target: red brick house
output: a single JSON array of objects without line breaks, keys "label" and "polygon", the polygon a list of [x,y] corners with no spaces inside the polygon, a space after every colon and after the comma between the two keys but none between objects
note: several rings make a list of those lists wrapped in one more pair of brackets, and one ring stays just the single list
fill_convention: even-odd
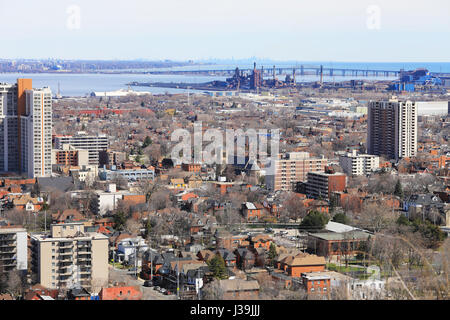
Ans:
[{"label": "red brick house", "polygon": [[286,272],[289,276],[294,277],[300,277],[302,273],[311,272],[317,272],[325,270],[326,262],[324,257],[302,253],[301,253],[294,256],[293,255],[289,255],[282,258],[277,262],[278,268]]},{"label": "red brick house", "polygon": [[329,275],[324,274],[320,272],[311,272],[309,273],[302,273],[301,276],[303,285],[308,294],[312,294],[310,293],[325,295],[330,291],[331,279]]}]

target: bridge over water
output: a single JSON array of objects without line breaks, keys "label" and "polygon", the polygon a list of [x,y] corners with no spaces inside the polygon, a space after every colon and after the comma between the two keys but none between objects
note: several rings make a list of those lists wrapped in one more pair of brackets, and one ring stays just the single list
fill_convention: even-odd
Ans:
[{"label": "bridge over water", "polygon": [[[283,75],[287,74],[294,75],[313,75],[320,76],[320,75],[333,77],[334,76],[348,76],[353,77],[357,76],[374,77],[399,77],[401,70],[365,69],[328,67],[313,65],[297,65],[295,66],[284,66],[280,67],[272,66],[264,66],[256,68],[261,71],[263,76]],[[148,73],[153,74],[168,74],[191,75],[203,75],[226,76],[231,76],[235,73],[235,69],[219,69],[178,70],[164,71],[153,71]],[[239,68],[239,70],[245,73],[251,73],[254,68]],[[443,76],[450,77],[450,73],[431,73],[431,75],[438,76]]]}]

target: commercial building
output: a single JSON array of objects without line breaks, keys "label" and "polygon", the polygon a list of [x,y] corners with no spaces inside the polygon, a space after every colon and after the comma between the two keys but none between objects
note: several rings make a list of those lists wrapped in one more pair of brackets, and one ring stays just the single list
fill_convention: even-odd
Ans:
[{"label": "commercial building", "polygon": [[415,156],[417,151],[417,136],[418,132],[417,121],[417,107],[416,102],[391,100],[385,101],[369,102],[368,117],[368,125],[367,146],[368,154],[383,156],[397,161],[402,158]]},{"label": "commercial building", "polygon": [[55,136],[55,148],[63,150],[63,144],[69,144],[75,148],[78,149],[88,150],[89,158],[89,165],[99,165],[99,151],[106,151],[108,147],[108,137],[105,135],[88,135],[85,131],[81,131],[74,135]]},{"label": "commercial building", "polygon": [[17,270],[26,272],[28,267],[28,252],[27,233],[26,229],[17,227],[0,227],[0,274],[8,272],[13,270]]},{"label": "commercial building", "polygon": [[37,276],[39,283],[46,288],[54,289],[83,287],[91,292],[98,293],[103,286],[107,285],[108,281],[108,237],[102,234],[98,233],[85,232],[84,225],[81,221],[76,223],[54,224],[51,227],[51,235],[37,234],[31,236],[32,264],[32,270]]},{"label": "commercial building", "polygon": [[266,168],[266,175],[265,179],[267,188],[273,191],[281,190],[286,191],[290,191],[294,189],[297,182],[303,182],[306,180],[308,172],[323,172],[328,163],[327,159],[323,158],[311,158],[309,152],[291,152],[284,155],[279,155],[277,159],[270,160],[269,167]]},{"label": "commercial building", "polygon": [[325,199],[329,199],[330,193],[335,192],[344,191],[346,187],[346,175],[342,173],[328,172],[309,172],[307,177],[307,181],[305,185],[306,193],[310,197],[317,199],[320,198]]},{"label": "commercial building", "polygon": [[448,114],[450,109],[450,101],[426,101],[424,102],[416,102],[417,108],[417,112],[418,116],[429,115],[435,116],[436,115],[440,116],[444,116]]},{"label": "commercial building", "polygon": [[361,154],[357,154],[355,149],[352,153],[348,153],[344,155],[339,156],[339,163],[343,170],[346,174],[351,176],[362,175],[370,175],[371,173],[379,168],[379,157],[374,155]]},{"label": "commercial building", "polygon": [[18,79],[16,84],[0,84],[0,172],[14,172],[27,175],[29,177],[47,177],[51,176],[51,156],[52,112],[52,100],[50,88],[32,89],[32,79]]}]

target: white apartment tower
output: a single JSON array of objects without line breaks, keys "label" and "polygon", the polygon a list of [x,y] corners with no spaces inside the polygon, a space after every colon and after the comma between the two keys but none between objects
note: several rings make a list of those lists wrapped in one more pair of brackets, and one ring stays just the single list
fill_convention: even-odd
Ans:
[{"label": "white apartment tower", "polygon": [[368,154],[383,156],[397,161],[402,158],[415,156],[417,152],[417,107],[415,102],[391,100],[389,101],[383,101],[369,102],[368,113],[368,127],[367,146]]},{"label": "white apartment tower", "polygon": [[52,168],[51,164],[52,152],[52,100],[50,88],[44,88],[37,90],[26,90],[26,115],[21,117],[21,128],[22,132],[21,136],[22,140],[21,146],[22,150],[22,171],[27,172],[29,177],[50,177]]},{"label": "white apartment tower", "polygon": [[16,84],[10,84],[0,83],[0,172],[9,173],[18,173],[26,175],[29,177],[47,177],[51,175],[52,113],[52,103],[51,92],[49,88],[37,89],[32,89],[32,79],[18,79]]}]

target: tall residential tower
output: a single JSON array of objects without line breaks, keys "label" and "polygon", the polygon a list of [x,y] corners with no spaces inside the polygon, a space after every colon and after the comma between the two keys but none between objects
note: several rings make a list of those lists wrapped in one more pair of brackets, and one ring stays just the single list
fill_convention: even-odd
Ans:
[{"label": "tall residential tower", "polygon": [[368,154],[381,156],[385,156],[389,159],[394,159],[397,161],[402,158],[415,156],[417,152],[417,107],[415,102],[391,100],[389,101],[378,101],[369,103],[368,112],[368,127],[367,146]]},{"label": "tall residential tower", "polygon": [[18,173],[26,175],[29,177],[49,177],[51,173],[52,119],[52,100],[50,88],[32,89],[32,79],[18,79],[16,84],[8,84],[0,83],[0,172]]}]

